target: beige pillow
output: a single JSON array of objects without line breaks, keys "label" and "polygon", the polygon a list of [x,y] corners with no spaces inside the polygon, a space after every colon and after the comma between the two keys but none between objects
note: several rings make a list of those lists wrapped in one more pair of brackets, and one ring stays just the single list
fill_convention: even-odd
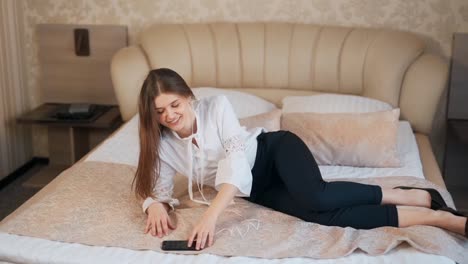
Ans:
[{"label": "beige pillow", "polygon": [[258,127],[262,127],[266,129],[268,131],[276,131],[280,130],[280,127],[281,123],[280,123],[282,111],[279,109],[275,109],[275,110],[268,112],[248,117],[240,119],[239,120],[240,124],[248,129]]},{"label": "beige pillow", "polygon": [[313,154],[316,160],[319,165],[338,165],[360,167],[397,167],[401,166],[398,156],[397,145],[397,138],[398,124],[400,109],[395,110],[366,113],[283,113],[281,121],[281,128],[292,132],[299,136],[306,144]]}]

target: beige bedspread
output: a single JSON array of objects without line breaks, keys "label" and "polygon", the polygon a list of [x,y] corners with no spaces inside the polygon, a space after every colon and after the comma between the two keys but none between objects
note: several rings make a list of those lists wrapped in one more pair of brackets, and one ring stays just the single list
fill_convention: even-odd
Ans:
[{"label": "beige bedspread", "polygon": [[[0,231],[15,234],[42,238],[51,240],[80,243],[89,245],[112,246],[139,250],[146,249],[160,251],[161,239],[143,233],[146,219],[139,203],[131,191],[130,184],[136,168],[130,166],[98,162],[82,162],[67,170],[30,200],[0,223]],[[385,254],[400,244],[405,242],[424,252],[446,256],[459,263],[468,263],[468,240],[462,237],[435,227],[417,226],[406,228],[383,227],[371,230],[356,230],[351,228],[329,227],[307,222],[248,202],[242,199],[236,199],[236,203],[228,207],[218,222],[214,246],[199,252],[230,256],[248,256],[266,258],[302,257],[319,258],[336,258],[347,255],[358,249],[362,250],[371,255]],[[204,207],[185,207],[175,211],[172,215],[177,221],[177,229],[164,239],[186,239],[191,229],[205,209]],[[359,182],[375,184],[389,187],[403,185],[438,188],[429,182],[411,177],[387,177],[380,178],[353,180]],[[439,189],[449,205],[453,205],[452,199],[445,190]],[[194,254],[198,252],[186,252],[183,254]]]}]

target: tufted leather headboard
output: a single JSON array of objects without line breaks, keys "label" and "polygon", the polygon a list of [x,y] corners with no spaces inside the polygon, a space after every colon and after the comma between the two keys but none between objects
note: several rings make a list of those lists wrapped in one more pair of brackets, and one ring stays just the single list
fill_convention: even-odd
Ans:
[{"label": "tufted leather headboard", "polygon": [[112,81],[124,120],[130,119],[137,111],[137,98],[142,84],[149,70],[154,68],[167,67],[176,70],[193,87],[209,86],[210,87],[242,89],[265,98],[279,105],[283,96],[312,94],[316,92],[324,92],[354,94],[379,99],[401,109],[402,119],[409,120],[415,131],[428,134],[431,129],[433,116],[447,80],[448,70],[447,64],[436,56],[425,53],[423,41],[417,36],[410,33],[381,29],[340,27],[304,24],[274,23],[214,23],[210,24],[157,24],[142,33],[139,44],[122,49],[113,57],[111,68]]}]

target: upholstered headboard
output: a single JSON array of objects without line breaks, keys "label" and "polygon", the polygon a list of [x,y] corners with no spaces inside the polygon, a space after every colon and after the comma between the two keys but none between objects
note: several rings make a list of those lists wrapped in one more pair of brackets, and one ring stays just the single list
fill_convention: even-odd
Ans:
[{"label": "upholstered headboard", "polygon": [[415,131],[427,134],[430,132],[433,117],[439,100],[446,83],[448,70],[446,63],[436,56],[425,53],[423,40],[410,33],[381,29],[356,28],[284,23],[215,23],[211,24],[156,24],[141,34],[139,44],[122,49],[113,57],[111,70],[114,87],[123,118],[128,121],[137,111],[137,98],[142,84],[149,70],[154,68],[167,67],[176,70],[193,87],[207,86],[211,87],[240,89],[256,94],[273,102],[280,106],[282,98],[287,95],[303,95],[321,92],[356,94],[381,100],[401,108],[402,118],[410,121]]}]

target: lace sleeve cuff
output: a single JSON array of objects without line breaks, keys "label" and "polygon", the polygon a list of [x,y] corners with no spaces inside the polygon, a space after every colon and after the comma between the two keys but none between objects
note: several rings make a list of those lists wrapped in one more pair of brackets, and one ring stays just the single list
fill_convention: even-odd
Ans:
[{"label": "lace sleeve cuff", "polygon": [[150,197],[149,197],[147,198],[146,198],[142,205],[143,212],[146,213],[147,213],[146,211],[150,205],[156,202],[166,203],[170,206],[171,210],[175,210],[176,209],[174,208],[180,204],[178,199],[170,198],[165,198],[163,199],[159,198],[154,199]]}]

